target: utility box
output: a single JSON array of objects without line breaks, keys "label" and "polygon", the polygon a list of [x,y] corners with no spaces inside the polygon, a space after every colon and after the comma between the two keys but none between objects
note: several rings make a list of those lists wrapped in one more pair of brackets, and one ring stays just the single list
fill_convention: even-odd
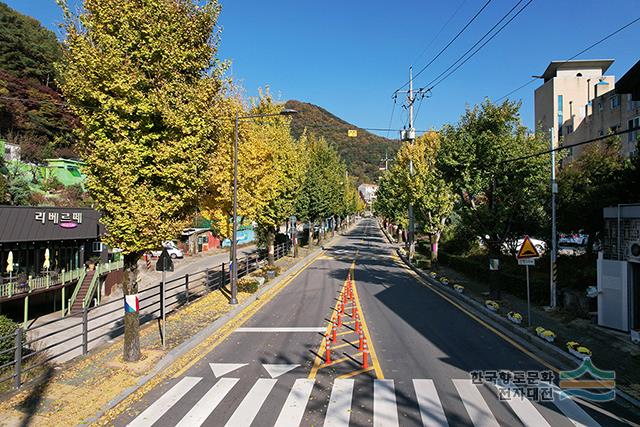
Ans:
[{"label": "utility box", "polygon": [[598,325],[629,332],[632,338],[637,339],[640,329],[640,204],[635,205],[621,205],[604,209],[605,232],[602,238],[602,250],[599,254],[597,263],[598,281]]},{"label": "utility box", "polygon": [[411,128],[412,129],[404,129],[400,131],[400,139],[403,141],[408,141],[413,140],[416,138],[416,134],[415,129]]}]

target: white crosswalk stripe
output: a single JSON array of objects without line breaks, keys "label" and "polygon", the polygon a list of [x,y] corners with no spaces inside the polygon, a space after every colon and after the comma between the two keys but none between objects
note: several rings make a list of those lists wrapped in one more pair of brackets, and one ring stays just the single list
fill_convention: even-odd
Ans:
[{"label": "white crosswalk stripe", "polygon": [[336,379],[333,385],[324,425],[326,427],[348,427],[350,416],[353,391],[354,383],[354,379]]},{"label": "white crosswalk stripe", "polygon": [[[597,422],[572,400],[568,396],[564,395],[564,392],[556,386],[552,384],[554,403],[569,420],[572,423],[577,427],[600,427],[600,424]],[[550,384],[545,383],[545,387]]]},{"label": "white crosswalk stripe", "polygon": [[198,377],[185,377],[175,385],[145,410],[128,425],[130,427],[145,427],[150,426],[160,419],[165,413],[203,378]]},{"label": "white crosswalk stripe", "polygon": [[315,380],[311,379],[297,379],[289,394],[282,410],[275,424],[275,427],[286,427],[299,426],[304,414],[305,409],[313,387]]},{"label": "white crosswalk stripe", "polygon": [[200,426],[219,404],[222,400],[235,385],[240,380],[236,378],[221,378],[195,405],[182,419],[177,425],[176,427],[183,427]]},{"label": "white crosswalk stripe", "polygon": [[[283,381],[277,378],[258,378],[243,397],[234,388],[241,380],[237,378],[222,377],[209,388],[178,422],[177,427],[200,426],[216,417],[215,410],[227,400],[241,400],[226,423],[227,427],[248,426],[254,422],[278,381]],[[396,391],[396,383],[391,379],[373,379],[373,427],[393,427],[399,425],[398,397],[402,400],[402,412],[406,415],[407,408],[413,405],[418,411],[423,426],[448,427],[447,415],[433,379],[416,379],[412,381],[416,401],[412,404],[413,397],[407,398],[404,394],[407,390]],[[529,400],[516,397],[500,402],[496,394],[487,394],[496,400],[491,407],[481,392],[481,388],[468,379],[451,379],[456,392],[447,396],[457,396],[464,407],[472,425],[476,427],[500,427],[497,420],[512,412],[525,426],[550,426],[550,422],[541,413],[538,406]],[[335,379],[332,385],[324,422],[325,427],[345,427],[358,419],[351,420],[352,411],[365,411],[360,393],[368,387],[360,388],[354,393],[356,379]],[[162,422],[163,417],[189,392],[190,397],[204,387],[193,388],[203,379],[199,377],[184,377],[155,401],[130,423],[130,427],[141,427],[174,425],[175,421],[168,424]],[[275,422],[276,427],[299,426],[303,422],[316,380],[298,377],[293,384]],[[578,427],[601,427],[581,406],[573,400],[561,397],[562,390],[554,386],[554,403],[558,410],[556,416],[563,414],[567,421]],[[319,415],[309,408],[312,420]],[[454,413],[449,414],[455,421],[461,414]],[[505,412],[494,413],[491,408],[498,410],[501,406]],[[369,390],[365,399],[371,399]],[[225,422],[218,419],[219,426]],[[449,397],[445,403],[451,405]],[[504,386],[497,386],[498,391]]]},{"label": "white crosswalk stripe", "polygon": [[229,420],[226,424],[226,427],[245,427],[251,425],[251,424],[267,397],[273,387],[274,387],[278,379],[269,379],[259,378],[239,405]]},{"label": "white crosswalk stripe", "polygon": [[[531,401],[522,397],[514,396],[506,401],[507,403],[526,427],[551,427],[544,417],[540,414]],[[497,386],[498,389],[505,388],[501,386]]]},{"label": "white crosswalk stripe", "polygon": [[413,382],[419,408],[421,418],[424,426],[436,426],[440,427],[449,426],[433,380],[427,379],[414,379]]},{"label": "white crosswalk stripe", "polygon": [[462,400],[464,406],[474,426],[479,427],[499,427],[499,424],[492,413],[477,387],[471,380],[465,379],[452,379],[453,382]]},{"label": "white crosswalk stripe", "polygon": [[374,427],[391,427],[399,425],[398,418],[398,411],[396,401],[395,389],[393,380],[389,379],[379,380],[374,380],[373,423]]}]

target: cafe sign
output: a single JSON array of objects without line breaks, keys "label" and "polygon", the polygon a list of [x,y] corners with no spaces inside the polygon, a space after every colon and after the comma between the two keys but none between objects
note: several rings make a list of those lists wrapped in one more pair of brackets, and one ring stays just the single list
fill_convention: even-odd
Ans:
[{"label": "cafe sign", "polygon": [[48,222],[55,224],[59,224],[61,228],[67,228],[65,229],[76,228],[83,220],[83,216],[82,212],[75,212],[35,211],[35,221],[45,224]]}]

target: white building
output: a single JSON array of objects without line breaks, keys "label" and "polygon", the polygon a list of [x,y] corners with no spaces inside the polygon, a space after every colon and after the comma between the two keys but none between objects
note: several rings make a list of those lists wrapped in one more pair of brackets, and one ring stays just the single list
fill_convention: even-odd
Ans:
[{"label": "white building", "polygon": [[376,193],[379,186],[372,184],[361,184],[358,188],[359,193],[367,205],[367,207],[370,207],[372,202],[376,199]]}]

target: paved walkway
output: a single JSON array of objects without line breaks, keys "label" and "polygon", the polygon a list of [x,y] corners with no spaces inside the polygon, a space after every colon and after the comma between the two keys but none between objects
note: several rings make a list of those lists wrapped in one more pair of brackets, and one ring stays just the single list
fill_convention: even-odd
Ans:
[{"label": "paved walkway", "polygon": [[[26,335],[29,341],[37,340],[31,347],[36,350],[48,349],[46,354],[60,354],[51,360],[59,364],[82,354],[82,315],[70,316],[62,319],[60,311],[35,319],[30,325]],[[89,315],[88,350],[95,348],[123,334],[122,311],[122,290],[119,288],[110,295],[102,300],[100,306],[91,310]],[[207,268],[219,267],[222,262],[228,263],[228,252],[216,251],[204,255],[175,260],[175,271],[167,274],[167,282],[181,278],[186,274],[193,275],[190,285],[192,288],[202,283],[205,274],[194,274],[202,272]],[[162,272],[148,271],[140,264],[139,293],[141,301],[140,317],[144,322],[158,316],[160,307],[159,290],[157,286],[161,281]],[[169,310],[173,310],[175,306],[184,303],[184,288],[168,290],[166,304]],[[256,250],[255,244],[239,248],[239,258]],[[179,282],[167,284],[168,289],[177,286]]]}]

